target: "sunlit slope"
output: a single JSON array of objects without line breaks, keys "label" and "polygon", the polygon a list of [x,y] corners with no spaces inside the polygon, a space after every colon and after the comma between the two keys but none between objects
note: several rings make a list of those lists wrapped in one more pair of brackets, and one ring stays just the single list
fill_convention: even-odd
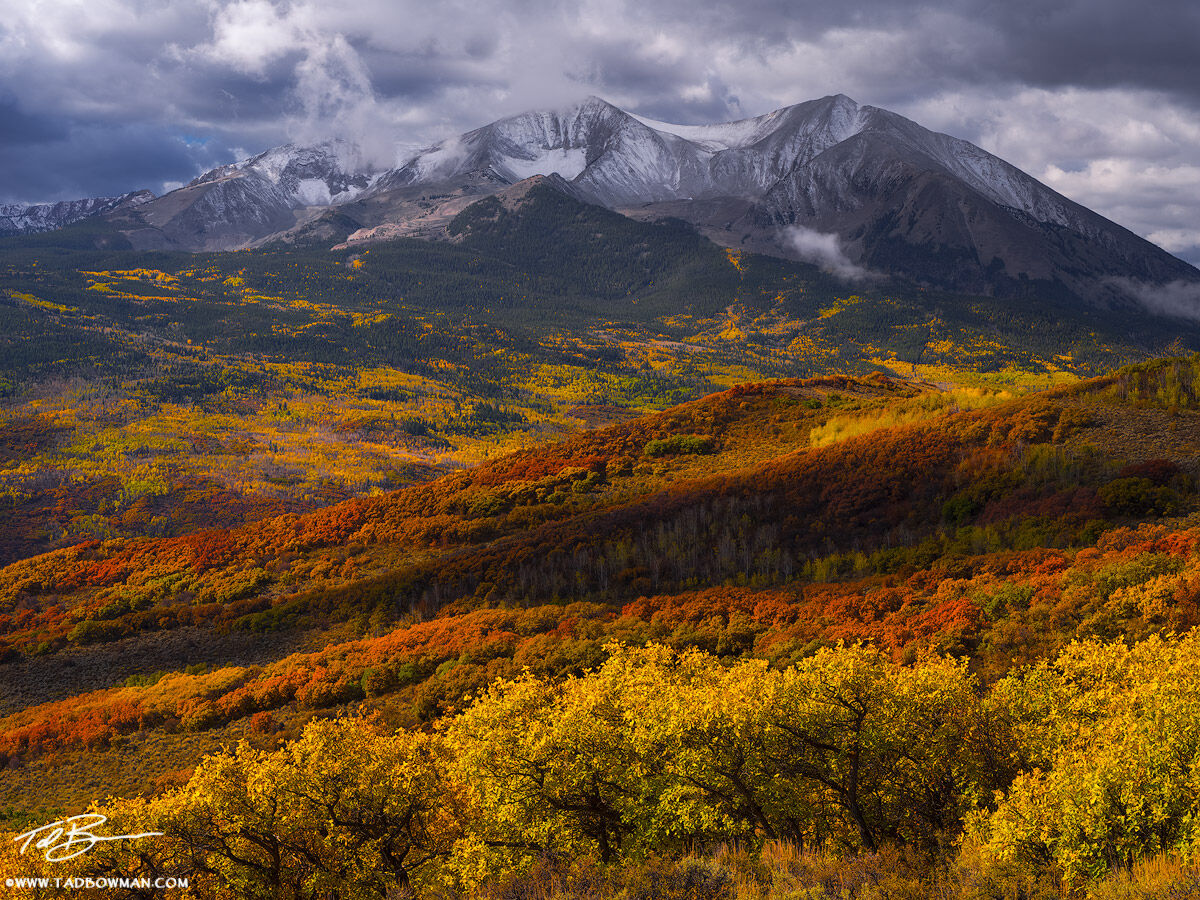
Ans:
[{"label": "sunlit slope", "polygon": [[413,484],[587,427],[637,416],[742,383],[767,378],[879,372],[910,381],[1019,390],[1055,386],[1164,349],[1200,346],[1188,323],[1037,302],[937,294],[915,285],[839,281],[811,266],[719,249],[678,222],[642,224],[536,185],[523,195],[468,208],[454,223],[455,242],[398,241],[338,252],[297,249],[197,255],[71,249],[69,232],[40,236],[31,247],[0,242],[0,445],[0,564],[92,540],[185,536],[199,529],[303,512]]},{"label": "sunlit slope", "polygon": [[[901,659],[926,647],[967,655],[986,676],[1055,652],[1075,637],[1141,636],[1195,625],[1195,453],[1200,438],[1192,359],[1151,364],[1071,387],[1015,398],[978,391],[925,392],[888,379],[823,379],[744,386],[649,417],[594,431],[388,495],[185,538],[94,543],[17,563],[0,572],[8,655],[2,749],[34,778],[63,753],[77,767],[108,766],[107,755],[70,756],[120,739],[127,753],[158,748],[154,771],[185,766],[195,736],[284,730],[320,709],[366,704],[405,724],[436,717],[495,679],[528,665],[552,675],[597,664],[609,638],[702,647],[712,652],[793,660],[836,640],[870,639]],[[202,653],[208,665],[184,673],[179,658]],[[311,649],[290,656],[306,635]]]}]

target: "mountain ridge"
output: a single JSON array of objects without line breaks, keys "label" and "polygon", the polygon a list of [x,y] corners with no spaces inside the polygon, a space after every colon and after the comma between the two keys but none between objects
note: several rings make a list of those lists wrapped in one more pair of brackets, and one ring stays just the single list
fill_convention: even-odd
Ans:
[{"label": "mountain ridge", "polygon": [[149,190],[135,190],[116,197],[89,198],[34,204],[0,204],[0,235],[40,233],[59,229],[88,218],[111,212],[123,206],[136,206],[157,199]]},{"label": "mountain ridge", "polygon": [[446,239],[444,225],[471,202],[538,175],[572,197],[638,218],[680,217],[719,245],[817,263],[796,235],[812,232],[850,267],[954,291],[999,296],[1059,295],[1100,306],[1131,301],[1140,293],[1179,282],[1200,285],[1200,270],[1050,188],[1014,166],[967,141],[930,130],[898,114],[836,94],[734,122],[709,125],[675,125],[637,116],[595,96],[560,109],[531,111],[503,118],[411,154],[387,171],[371,166],[353,143],[337,140],[309,147],[288,144],[211,171],[163,197],[86,212],[122,233],[135,249],[227,250],[298,241],[328,246],[405,236]]}]

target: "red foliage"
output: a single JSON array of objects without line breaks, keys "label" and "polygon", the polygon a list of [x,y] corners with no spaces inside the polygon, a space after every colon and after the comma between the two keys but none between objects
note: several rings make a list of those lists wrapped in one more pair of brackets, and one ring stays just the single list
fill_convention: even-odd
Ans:
[{"label": "red foliage", "polygon": [[1161,486],[1165,484],[1182,471],[1178,465],[1170,460],[1160,458],[1128,465],[1121,469],[1117,474],[1116,478],[1126,478],[1137,477],[1146,478],[1156,485]]}]

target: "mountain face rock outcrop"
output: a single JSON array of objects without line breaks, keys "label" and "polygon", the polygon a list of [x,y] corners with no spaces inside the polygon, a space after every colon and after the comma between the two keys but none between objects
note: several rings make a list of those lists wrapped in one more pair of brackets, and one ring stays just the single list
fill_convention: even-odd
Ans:
[{"label": "mountain face rock outcrop", "polygon": [[290,229],[329,207],[351,201],[367,188],[376,174],[353,143],[337,140],[310,147],[287,145],[269,150],[250,159],[214,169],[181,188],[135,210],[118,211],[109,218],[137,249],[163,249],[214,250],[241,249],[267,236]]}]

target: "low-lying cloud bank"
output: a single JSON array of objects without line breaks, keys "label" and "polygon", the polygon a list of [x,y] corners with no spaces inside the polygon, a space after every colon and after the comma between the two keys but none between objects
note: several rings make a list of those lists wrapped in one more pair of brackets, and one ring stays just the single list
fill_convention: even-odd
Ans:
[{"label": "low-lying cloud bank", "polygon": [[1115,287],[1128,296],[1136,300],[1152,313],[1195,321],[1200,321],[1200,282],[1178,280],[1163,284],[1150,284],[1123,278],[1114,278],[1109,281]]}]

